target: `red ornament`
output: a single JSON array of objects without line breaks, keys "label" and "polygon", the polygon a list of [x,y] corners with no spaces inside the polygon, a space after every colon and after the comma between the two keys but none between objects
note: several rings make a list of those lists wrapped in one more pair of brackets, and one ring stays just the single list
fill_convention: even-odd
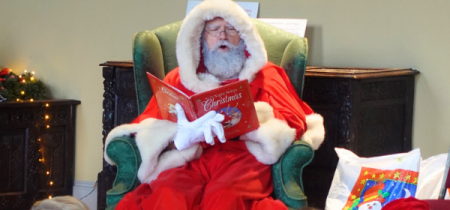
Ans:
[{"label": "red ornament", "polygon": [[9,74],[9,69],[8,68],[4,68],[1,72],[0,70],[0,76],[7,75]]}]

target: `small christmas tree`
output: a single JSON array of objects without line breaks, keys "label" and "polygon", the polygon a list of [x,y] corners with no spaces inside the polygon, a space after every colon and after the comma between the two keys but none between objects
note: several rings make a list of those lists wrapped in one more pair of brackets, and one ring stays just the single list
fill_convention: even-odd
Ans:
[{"label": "small christmas tree", "polygon": [[44,85],[41,81],[34,78],[34,71],[30,73],[26,69],[23,74],[16,75],[11,69],[5,68],[0,71],[0,101],[28,101],[41,100],[46,98]]}]

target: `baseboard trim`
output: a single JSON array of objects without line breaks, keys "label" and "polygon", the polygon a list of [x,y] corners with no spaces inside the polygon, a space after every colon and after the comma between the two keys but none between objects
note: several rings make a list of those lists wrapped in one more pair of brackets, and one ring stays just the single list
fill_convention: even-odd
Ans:
[{"label": "baseboard trim", "polygon": [[94,210],[97,209],[97,189],[96,182],[94,181],[74,180],[73,192],[73,196],[77,198],[82,200],[90,209],[90,210]]}]

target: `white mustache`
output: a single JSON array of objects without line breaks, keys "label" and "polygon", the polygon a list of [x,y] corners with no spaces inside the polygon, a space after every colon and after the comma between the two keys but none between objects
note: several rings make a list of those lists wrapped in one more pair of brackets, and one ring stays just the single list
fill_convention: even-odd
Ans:
[{"label": "white mustache", "polygon": [[218,41],[210,51],[210,52],[217,51],[220,46],[224,45],[228,47],[230,49],[234,49],[238,47],[236,46],[235,46],[228,41],[226,40],[221,40],[219,41]]}]

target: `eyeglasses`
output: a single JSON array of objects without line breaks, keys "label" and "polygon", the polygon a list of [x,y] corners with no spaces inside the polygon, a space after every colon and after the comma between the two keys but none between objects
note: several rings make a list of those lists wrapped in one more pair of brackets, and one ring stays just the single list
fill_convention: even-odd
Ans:
[{"label": "eyeglasses", "polygon": [[222,32],[225,32],[226,35],[230,37],[235,36],[239,33],[238,32],[235,28],[225,28],[225,30],[220,30],[220,28],[216,28],[218,29],[207,30],[205,29],[206,32],[211,36],[215,37],[219,37]]}]

